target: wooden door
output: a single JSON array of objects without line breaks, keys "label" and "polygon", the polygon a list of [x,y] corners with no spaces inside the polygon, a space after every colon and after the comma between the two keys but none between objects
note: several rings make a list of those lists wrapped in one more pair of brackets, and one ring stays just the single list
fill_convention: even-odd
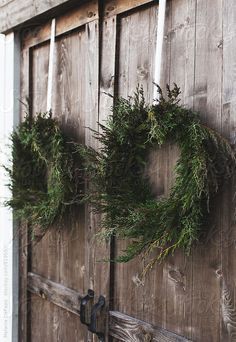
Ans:
[{"label": "wooden door", "polygon": [[[210,246],[208,255],[204,245],[188,259],[181,252],[177,252],[164,263],[155,267],[143,281],[140,276],[147,261],[136,259],[126,264],[99,262],[105,258],[114,258],[124,249],[126,242],[114,239],[109,243],[96,243],[94,236],[99,227],[100,217],[91,213],[89,208],[80,208],[65,226],[54,227],[39,241],[29,242],[26,226],[21,228],[20,251],[21,284],[20,289],[20,340],[26,342],[57,341],[90,341],[98,339],[80,321],[79,314],[81,299],[92,288],[95,293],[94,304],[102,294],[106,300],[103,324],[106,340],[123,341],[187,341],[184,337],[203,342],[219,341],[216,329],[219,324],[220,283],[213,274],[205,270],[217,268],[219,259],[215,246]],[[153,95],[153,77],[155,64],[156,37],[158,18],[158,2],[148,0],[99,0],[84,2],[71,10],[59,14],[56,18],[55,62],[53,76],[52,110],[65,131],[82,143],[97,147],[92,135],[86,127],[97,129],[98,122],[103,123],[110,112],[113,99],[106,94],[125,96],[132,95],[138,84],[143,86],[147,101],[151,102]],[[197,39],[194,35],[196,24],[194,1],[176,1],[168,1],[166,17],[166,34],[164,42],[164,56],[162,72],[162,85],[175,81],[183,88],[183,103],[193,106],[192,84],[196,65],[193,58]],[[21,81],[21,100],[26,103],[29,98],[29,111],[33,116],[37,112],[46,110],[46,101],[49,55],[50,21],[22,30]],[[178,148],[167,145],[160,151],[152,151],[149,157],[149,177],[157,196],[168,194],[174,178],[173,169],[178,157]],[[207,310],[207,298],[211,299],[211,311]],[[211,325],[207,326],[207,319],[210,314]],[[22,104],[22,119],[26,108]],[[202,285],[201,278],[205,280],[206,286]],[[205,103],[201,102],[200,107],[205,108]]]},{"label": "wooden door", "polygon": [[[22,239],[21,264],[23,275],[21,285],[21,339],[32,341],[83,341],[87,339],[87,329],[78,323],[78,318],[69,312],[61,309],[47,301],[42,300],[37,296],[26,293],[25,275],[30,271],[74,289],[81,293],[85,293],[89,287],[93,287],[93,280],[89,278],[90,252],[90,242],[92,229],[89,215],[85,209],[81,207],[72,216],[66,224],[54,227],[41,239],[37,243],[37,231],[35,242],[27,241],[26,231],[22,228]],[[98,7],[95,0],[90,2],[56,18],[56,36],[54,58],[52,104],[53,116],[57,118],[66,133],[82,143],[92,144],[92,138],[86,127],[97,128],[98,114],[98,46],[99,38]],[[21,99],[24,103],[28,101],[30,114],[34,115],[38,112],[45,112],[46,108],[50,37],[50,22],[38,25],[22,32]],[[22,104],[22,117],[26,108]],[[30,311],[25,315],[26,308]]]}]

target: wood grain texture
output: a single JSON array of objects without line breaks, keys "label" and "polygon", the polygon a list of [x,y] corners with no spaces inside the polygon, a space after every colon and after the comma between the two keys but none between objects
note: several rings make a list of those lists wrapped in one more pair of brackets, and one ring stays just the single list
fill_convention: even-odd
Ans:
[{"label": "wood grain texture", "polygon": [[[97,142],[90,129],[97,131],[98,127],[99,115],[98,111],[99,105],[99,98],[98,100],[99,92],[99,21],[97,20],[87,24],[85,29],[84,52],[85,50],[84,60],[81,65],[83,76],[84,92],[81,99],[83,104],[83,109],[85,116],[85,144],[96,149],[98,148]],[[104,285],[109,277],[101,268],[97,274],[97,269],[96,265],[97,261],[97,246],[95,236],[99,227],[100,217],[92,211],[90,206],[86,205],[85,212],[85,242],[84,246],[85,250],[85,267],[84,280],[87,287],[95,290],[95,302],[97,301],[99,296],[105,288],[100,288],[98,284],[101,284],[100,279],[104,279]],[[88,340],[97,341],[96,337],[89,333],[88,336]],[[103,295],[106,295],[105,290]]]},{"label": "wood grain texture", "polygon": [[[60,259],[59,255],[60,237],[59,229],[54,232],[50,231],[41,238],[36,231],[36,236],[38,239],[29,246],[30,260],[28,271],[34,272],[40,274],[49,279],[52,279],[59,282],[59,266]],[[29,86],[30,108],[30,113],[34,116],[37,112],[46,111],[47,85],[49,53],[49,44],[45,44],[40,46],[30,49],[30,58],[28,62],[30,69]],[[29,340],[32,339],[39,342],[41,338],[52,341],[58,335],[59,328],[60,327],[53,322],[59,319],[60,309],[46,301],[41,300],[36,296],[32,294],[29,294],[30,306],[28,329]],[[41,331],[37,328],[39,322],[46,328]]]},{"label": "wood grain texture", "polygon": [[28,285],[27,287],[30,292],[39,296],[43,299],[49,301],[66,310],[78,315],[79,314],[80,302],[82,297],[79,293],[60,284],[51,281],[46,278],[40,276],[29,271],[28,276]]},{"label": "wood grain texture", "polygon": [[41,21],[45,17],[55,16],[56,13],[58,13],[58,9],[60,8],[65,11],[66,9],[84,2],[84,0],[74,1],[76,0],[48,0],[44,1],[38,0],[28,0],[22,1],[16,0],[12,0],[8,2],[1,0],[0,3],[0,32],[4,33],[15,28],[31,21],[31,23],[37,21],[39,16]]},{"label": "wood grain texture", "polygon": [[225,280],[223,276],[222,277],[222,284],[221,303],[222,315],[223,323],[223,327],[222,340],[227,341],[235,341],[236,339],[236,308],[235,301],[236,297],[235,288],[234,286],[233,291],[228,287]]},{"label": "wood grain texture", "polygon": [[[194,41],[195,31],[195,0],[181,1],[171,1],[171,6],[169,14],[171,17],[171,24],[169,27],[167,35],[170,43],[170,56],[166,69],[169,65],[169,72],[166,72],[166,78],[171,86],[175,81],[181,89],[181,103],[186,106],[192,107],[192,97],[194,81],[194,61],[195,45]],[[191,338],[191,278],[191,257],[186,257],[183,251],[178,250],[173,256],[169,256],[163,266],[163,279],[165,291],[163,297],[164,299],[162,305],[164,309],[163,315],[165,328],[178,334]],[[168,192],[164,194],[169,197],[169,189],[174,185],[175,176],[173,171],[179,157],[179,151],[177,146],[169,144],[167,152],[165,156],[167,160],[167,166],[165,174]],[[158,268],[153,270],[157,274]],[[155,296],[160,297],[156,291]]]},{"label": "wood grain texture", "polygon": [[104,3],[104,13],[105,17],[108,17],[117,15],[134,9],[140,6],[153,2],[152,0],[134,0],[130,1],[124,0],[105,0]]},{"label": "wood grain texture", "polygon": [[[220,267],[221,263],[221,250],[220,246],[221,234],[222,206],[222,192],[219,197],[215,202],[210,221],[206,224],[207,233],[193,251],[192,262],[192,301],[191,305],[192,325],[192,339],[198,341],[204,341],[215,342],[221,341],[220,334],[220,281],[217,276],[217,271]],[[222,101],[221,97],[222,87],[222,63],[223,59],[222,50],[220,43],[222,40],[222,1],[205,1],[197,0],[196,7],[195,77],[193,105],[195,110],[199,110],[202,118],[203,122],[221,132],[222,112]]]},{"label": "wood grain texture", "polygon": [[191,340],[185,339],[185,338],[172,333],[168,331],[157,327],[148,323],[133,318],[127,315],[114,311],[109,311],[110,321],[110,334],[114,337],[120,341],[145,342],[153,341],[160,342],[186,342]]},{"label": "wood grain texture", "polygon": [[[28,246],[29,242],[28,231],[28,225],[22,222],[19,227],[19,342],[27,342],[28,326],[28,313],[29,307],[27,289],[28,258]],[[30,55],[29,49],[21,50],[21,65],[20,88],[20,97],[21,101],[20,106],[20,116],[19,121],[21,122],[25,115],[25,111],[27,111],[27,106],[29,94],[29,87],[30,69],[29,65]]]},{"label": "wood grain texture", "polygon": [[[170,342],[175,341],[184,342],[189,340],[165,330],[116,311],[109,311],[109,334],[114,337],[119,339],[121,341],[155,341]],[[80,313],[80,304],[82,297],[78,292],[62,285],[51,281],[34,273],[28,272],[28,290],[32,293],[51,303],[52,303],[78,316]]]},{"label": "wood grain texture", "polygon": [[[158,7],[155,5],[133,11],[132,13],[124,13],[119,19],[119,27],[117,39],[117,54],[118,66],[117,71],[118,95],[126,98],[134,93],[138,84],[143,87],[147,101],[152,103],[153,86],[152,82],[153,78],[156,34]],[[144,266],[144,261],[137,258],[126,264],[115,264],[114,283],[114,309],[134,316],[140,319],[145,319],[149,320],[148,309],[144,307],[145,299],[145,288],[141,276]],[[119,240],[115,244],[115,256],[119,255],[127,247],[127,242]],[[149,310],[155,310],[153,307]]]},{"label": "wood grain texture", "polygon": [[[87,72],[88,64],[84,65],[86,59],[87,49],[87,45],[86,27],[83,27],[70,34],[61,36],[56,40],[55,63],[53,82],[56,86],[53,91],[52,102],[52,110],[66,133],[77,141],[84,143],[85,139],[86,106],[83,100],[86,95],[86,85],[88,81],[83,78]],[[59,280],[61,284],[81,291],[85,293],[89,287],[86,282],[85,276],[88,271],[88,266],[86,263],[86,225],[84,207],[82,206],[72,212],[60,228],[59,243],[59,252],[60,261],[57,261],[59,269]],[[58,334],[62,340],[67,338],[72,339],[75,335],[80,342],[87,338],[87,330],[79,324],[77,318],[61,311],[59,317],[59,330]],[[52,234],[57,234],[56,231]]]},{"label": "wood grain texture", "polygon": [[[113,104],[113,99],[110,95],[114,96],[115,76],[115,65],[116,43],[117,17],[111,17],[101,22],[100,43],[100,68],[99,93],[98,122],[104,125],[106,120],[111,113],[111,109]],[[110,241],[96,241],[92,236],[94,253],[94,276],[94,289],[97,294],[103,294],[106,299],[106,307],[107,311],[111,307],[112,303],[113,290],[112,286],[113,282],[112,276],[113,264],[108,262],[102,262],[102,260],[108,260],[111,256],[111,246]],[[93,234],[100,232],[101,215],[94,214],[94,229]],[[108,340],[108,315],[106,318],[106,337]],[[102,146],[96,146],[96,148],[100,148]]]},{"label": "wood grain texture", "polygon": [[27,323],[28,317],[28,311],[29,307],[28,304],[27,283],[28,261],[28,238],[27,225],[22,223],[19,229],[19,342],[27,342],[28,327]]},{"label": "wood grain texture", "polygon": [[[98,4],[96,0],[94,0],[87,3],[83,3],[75,9],[65,12],[62,16],[57,17],[56,24],[56,37],[73,30],[90,22],[98,19]],[[46,23],[42,23],[37,19],[32,25],[22,29],[21,34],[23,38],[23,48],[34,46],[44,42],[50,39],[51,31],[51,19]]]},{"label": "wood grain texture", "polygon": [[[167,275],[165,263],[159,263],[145,276],[144,289],[144,320],[162,327],[162,328],[166,327],[167,298],[166,297],[166,279]],[[153,191],[157,199],[169,195],[170,185],[174,175],[171,172],[175,163],[175,160],[177,153],[175,148],[167,143],[161,149],[159,148],[154,149],[150,152],[147,169],[149,178],[150,179]],[[162,64],[161,80],[161,84],[164,90],[166,85],[170,80],[171,41],[171,36],[169,33],[172,27],[171,16],[171,2],[167,2],[165,27]],[[150,257],[156,257],[155,251]],[[145,265],[146,265],[150,259],[145,260]],[[171,179],[168,178],[170,174]]]},{"label": "wood grain texture", "polygon": [[[222,318],[220,340],[228,342],[236,341],[236,266],[235,262],[236,252],[235,246],[236,234],[236,222],[235,217],[236,200],[235,196],[236,188],[236,181],[235,174],[231,182],[226,188],[221,199],[223,208],[222,210],[221,225],[222,229],[221,242],[222,264],[219,270],[221,276],[221,312]],[[236,21],[235,23],[236,10],[235,1],[223,2],[223,34],[222,43],[220,47],[223,54],[223,69],[222,102],[222,132],[230,141],[235,147],[235,141],[236,113],[235,109],[236,99],[236,90],[235,86],[236,78],[236,63],[234,53],[236,46]]]}]

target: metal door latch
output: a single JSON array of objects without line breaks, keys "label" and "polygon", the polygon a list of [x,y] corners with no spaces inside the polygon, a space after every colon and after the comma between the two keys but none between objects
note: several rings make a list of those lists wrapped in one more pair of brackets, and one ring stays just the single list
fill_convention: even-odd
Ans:
[{"label": "metal door latch", "polygon": [[[105,298],[104,296],[100,296],[97,303],[92,306],[92,304],[94,300],[94,295],[95,297],[94,291],[89,289],[87,294],[86,296],[82,298],[80,306],[80,319],[81,323],[87,326],[89,331],[98,336],[100,342],[104,342],[105,341],[105,337],[104,332],[98,330],[104,330],[100,328],[98,322],[99,317],[101,316],[101,312],[102,310],[105,306]],[[104,323],[104,329],[105,331],[105,321]]]}]

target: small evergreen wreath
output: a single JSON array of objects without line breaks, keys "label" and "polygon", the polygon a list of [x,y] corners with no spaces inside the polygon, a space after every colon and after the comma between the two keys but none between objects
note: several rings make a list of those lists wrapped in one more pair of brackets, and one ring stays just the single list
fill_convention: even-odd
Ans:
[{"label": "small evergreen wreath", "polygon": [[81,164],[77,144],[71,142],[62,132],[56,120],[52,118],[51,112],[49,113],[40,113],[35,117],[26,116],[26,118],[13,133],[11,137],[12,143],[12,148],[13,170],[7,169],[10,177],[10,182],[9,186],[12,191],[12,198],[6,203],[9,207],[13,208],[17,217],[30,223],[44,230],[56,222],[59,222],[68,209],[75,205],[80,203],[82,194],[81,175],[81,171],[79,167]]},{"label": "small evergreen wreath", "polygon": [[[230,178],[236,165],[235,155],[229,143],[219,134],[201,123],[198,114],[179,105],[179,99],[180,89],[175,85],[173,89],[167,88],[167,98],[165,99],[159,86],[160,100],[151,106],[145,103],[143,90],[139,88],[133,98],[126,99],[118,98],[115,102],[112,114],[105,125],[100,125],[102,133],[95,132],[95,136],[102,143],[100,151],[96,151],[88,147],[82,149],[87,176],[91,183],[86,198],[99,213],[104,213],[103,217],[101,235],[107,237],[114,235],[123,239],[132,239],[124,254],[118,257],[117,261],[125,262],[142,253],[146,254],[157,249],[157,257],[152,260],[149,265],[173,252],[177,247],[189,252],[194,242],[198,240],[202,231],[206,226],[213,198],[223,181]],[[144,176],[144,171],[147,160],[148,151],[156,146],[161,146],[166,142],[176,143],[179,147],[181,154],[175,169],[176,175],[176,180],[168,198],[155,199],[148,181]]]}]

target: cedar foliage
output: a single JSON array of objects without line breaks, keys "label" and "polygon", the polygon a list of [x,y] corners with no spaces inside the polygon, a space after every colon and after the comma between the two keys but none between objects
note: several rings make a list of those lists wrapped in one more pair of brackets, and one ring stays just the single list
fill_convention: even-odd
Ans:
[{"label": "cedar foliage", "polygon": [[[236,160],[231,146],[221,135],[202,124],[198,114],[191,110],[179,105],[180,90],[175,84],[172,90],[167,85],[167,96],[164,97],[162,90],[157,86],[161,98],[152,105],[146,105],[142,88],[138,88],[133,97],[128,99],[119,98],[114,102],[113,114],[108,119],[105,125],[100,125],[101,133],[95,132],[95,136],[100,143],[101,147],[98,151],[88,147],[80,148],[85,164],[85,172],[90,183],[87,193],[84,200],[92,204],[93,208],[103,214],[101,235],[106,238],[114,235],[123,239],[129,239],[130,243],[128,247],[116,261],[126,262],[142,253],[148,253],[156,249],[157,257],[150,262],[149,266],[153,265],[157,260],[165,258],[169,253],[173,253],[176,248],[182,248],[188,253],[194,243],[199,239],[201,232],[207,228],[207,220],[210,212],[212,200],[218,191],[224,180],[229,179],[235,169]],[[161,147],[165,142],[175,143],[179,146],[181,154],[175,168],[176,180],[168,198],[155,199],[150,187],[148,179],[144,177],[144,172],[147,161],[148,151],[157,146]]]},{"label": "cedar foliage", "polygon": [[40,113],[35,117],[31,118],[28,114],[25,119],[13,133],[11,137],[12,143],[12,152],[13,170],[6,168],[11,180],[9,186],[12,192],[12,198],[5,204],[13,209],[17,217],[39,227],[44,230],[56,222],[60,222],[66,212],[74,206],[80,203],[82,194],[81,173],[80,167],[81,161],[78,151],[77,144],[71,142],[69,138],[64,135],[59,127],[58,122],[53,117],[51,113]]}]

